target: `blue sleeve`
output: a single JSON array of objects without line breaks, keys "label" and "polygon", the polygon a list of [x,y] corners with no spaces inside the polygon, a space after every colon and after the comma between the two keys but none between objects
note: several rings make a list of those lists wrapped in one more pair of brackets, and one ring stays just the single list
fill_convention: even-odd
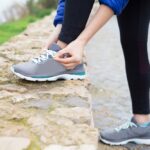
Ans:
[{"label": "blue sleeve", "polygon": [[59,0],[57,8],[57,13],[54,20],[54,25],[56,26],[58,24],[62,24],[64,17],[64,11],[65,7],[64,9],[65,5],[65,0]]},{"label": "blue sleeve", "polygon": [[[109,7],[113,10],[115,14],[119,15],[126,6],[129,0],[99,0],[100,3],[103,4],[107,5]],[[65,4],[65,0],[59,0],[57,9],[57,13],[54,20],[54,25],[56,26],[57,24],[61,24],[63,23],[64,15]]]},{"label": "blue sleeve", "polygon": [[109,7],[113,10],[115,14],[119,15],[126,6],[127,5],[129,0],[99,0],[100,3],[103,4],[107,5]]}]

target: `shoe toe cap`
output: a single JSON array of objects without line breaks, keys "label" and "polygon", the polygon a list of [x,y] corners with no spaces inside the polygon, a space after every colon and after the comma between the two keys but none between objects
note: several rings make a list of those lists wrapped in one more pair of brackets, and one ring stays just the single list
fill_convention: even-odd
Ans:
[{"label": "shoe toe cap", "polygon": [[100,132],[100,138],[104,139],[108,139],[109,138],[108,133],[104,130]]},{"label": "shoe toe cap", "polygon": [[114,131],[112,130],[107,131],[109,130],[104,130],[100,132],[100,141],[102,139],[106,140],[111,141],[115,140]]},{"label": "shoe toe cap", "polygon": [[31,68],[30,70],[28,66],[29,66],[29,65],[25,63],[20,63],[22,64],[17,64],[12,66],[11,70],[15,73],[18,73],[24,75],[29,75],[30,73]]}]

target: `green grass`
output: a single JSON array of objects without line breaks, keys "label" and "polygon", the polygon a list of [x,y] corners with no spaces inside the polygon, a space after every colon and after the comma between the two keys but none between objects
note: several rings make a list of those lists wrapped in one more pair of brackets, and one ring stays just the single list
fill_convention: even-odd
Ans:
[{"label": "green grass", "polygon": [[36,13],[38,14],[32,16],[28,16],[19,20],[11,22],[0,24],[0,45],[5,42],[7,41],[12,37],[19,34],[20,33],[25,30],[28,25],[29,24],[35,21],[44,17],[45,16],[50,14],[50,10],[46,9],[44,10],[38,12],[40,13]]}]

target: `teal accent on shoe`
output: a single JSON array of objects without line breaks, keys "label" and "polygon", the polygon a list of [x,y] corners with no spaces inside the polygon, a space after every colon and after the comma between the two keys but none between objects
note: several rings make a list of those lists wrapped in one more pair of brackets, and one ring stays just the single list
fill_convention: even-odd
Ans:
[{"label": "teal accent on shoe", "polygon": [[86,75],[86,73],[84,72],[79,72],[75,73],[71,73],[74,75]]},{"label": "teal accent on shoe", "polygon": [[145,122],[147,123],[139,124],[137,124],[141,127],[149,127],[150,126],[150,122]]},{"label": "teal accent on shoe", "polygon": [[[44,79],[45,78],[49,78],[54,76],[32,76],[32,78],[43,78]],[[86,74],[84,73],[86,72],[80,72],[76,73],[72,73],[71,75],[81,75],[81,76]]]}]

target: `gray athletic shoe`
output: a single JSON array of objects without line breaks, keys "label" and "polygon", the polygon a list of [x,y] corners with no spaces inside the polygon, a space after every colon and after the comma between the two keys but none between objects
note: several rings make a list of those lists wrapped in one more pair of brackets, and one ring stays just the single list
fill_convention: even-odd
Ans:
[{"label": "gray athletic shoe", "polygon": [[132,117],[131,121],[128,122],[115,129],[111,130],[106,130],[101,132],[100,135],[100,140],[105,143],[107,144],[114,145],[124,145],[130,142],[132,142],[138,144],[144,144],[149,145],[150,143],[150,126],[146,127],[140,127],[134,119]]},{"label": "gray athletic shoe", "polygon": [[11,69],[14,74],[23,79],[31,81],[55,81],[59,79],[71,80],[84,79],[86,78],[86,75],[85,70],[83,64],[78,65],[75,69],[71,70],[67,70],[64,66],[53,59],[53,55],[54,57],[58,51],[61,50],[59,46],[55,44],[52,44],[52,45],[49,50],[48,50],[43,54],[37,58],[31,60],[31,61],[15,65],[12,66]]}]

